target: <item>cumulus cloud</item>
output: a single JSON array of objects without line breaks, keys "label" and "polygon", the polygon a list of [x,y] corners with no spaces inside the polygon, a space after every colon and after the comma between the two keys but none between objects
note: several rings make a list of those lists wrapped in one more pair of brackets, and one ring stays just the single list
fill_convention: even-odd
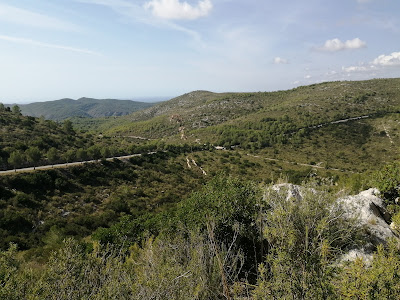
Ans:
[{"label": "cumulus cloud", "polygon": [[396,67],[400,67],[400,52],[394,52],[388,55],[381,55],[376,58],[372,61],[367,63],[360,63],[359,65],[355,66],[342,67],[342,71],[347,74],[354,73],[374,73],[378,71],[383,72],[387,71],[390,68]]},{"label": "cumulus cloud", "polygon": [[274,64],[288,64],[288,60],[280,57],[275,57],[274,60]]},{"label": "cumulus cloud", "polygon": [[337,38],[331,40],[327,40],[323,46],[318,48],[318,50],[322,51],[335,52],[345,50],[350,50],[364,48],[367,46],[366,42],[365,42],[358,38],[352,39],[354,40],[348,40],[344,42]]},{"label": "cumulus cloud", "polygon": [[209,14],[213,7],[211,0],[202,0],[198,2],[197,6],[193,6],[186,2],[181,2],[178,0],[153,0],[144,4],[144,8],[151,10],[152,14],[157,17],[165,19],[173,19],[177,20],[181,19],[192,20],[202,17],[206,16]]},{"label": "cumulus cloud", "polygon": [[380,66],[384,67],[389,66],[400,66],[400,52],[394,52],[389,55],[381,55],[372,61],[372,64],[376,66]]}]

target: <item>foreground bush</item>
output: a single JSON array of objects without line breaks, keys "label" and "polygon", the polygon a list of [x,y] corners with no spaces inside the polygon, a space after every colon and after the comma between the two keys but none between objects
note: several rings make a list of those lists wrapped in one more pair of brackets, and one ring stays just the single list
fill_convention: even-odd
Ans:
[{"label": "foreground bush", "polygon": [[[330,297],[333,293],[332,279],[337,270],[335,263],[342,251],[357,244],[359,231],[354,222],[344,217],[344,211],[331,195],[311,188],[306,188],[290,191],[290,186],[281,186],[280,189],[268,188],[264,198],[265,212],[262,224],[264,237],[268,244],[268,251],[264,263],[259,265],[258,285],[255,291],[255,298],[260,299],[325,299]],[[291,193],[293,197],[288,197]]]},{"label": "foreground bush", "polygon": [[201,192],[195,193],[179,207],[175,213],[148,223],[148,228],[157,228],[157,231],[143,233],[140,239],[129,240],[128,229],[137,227],[126,226],[116,245],[98,242],[88,244],[69,239],[65,240],[61,248],[53,253],[45,265],[38,266],[22,261],[15,245],[0,253],[0,299],[397,299],[400,292],[400,255],[396,241],[389,242],[387,249],[380,245],[370,266],[361,260],[345,264],[339,263],[340,254],[363,241],[361,231],[352,220],[346,219],[344,211],[330,194],[309,188],[299,190],[288,198],[288,186],[283,185],[280,189],[268,187],[263,195],[256,185],[225,177],[219,177],[207,184]]}]

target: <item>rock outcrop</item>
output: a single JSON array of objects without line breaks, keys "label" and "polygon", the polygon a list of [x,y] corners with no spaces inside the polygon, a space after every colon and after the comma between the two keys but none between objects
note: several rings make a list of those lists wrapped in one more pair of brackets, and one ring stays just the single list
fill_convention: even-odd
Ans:
[{"label": "rock outcrop", "polygon": [[[393,238],[398,239],[393,228],[394,226],[390,224],[391,220],[391,216],[386,210],[383,201],[380,197],[380,193],[375,187],[367,190],[363,191],[356,195],[352,195],[337,199],[338,204],[341,205],[344,212],[344,216],[355,220],[359,226],[363,228],[365,232],[366,243],[361,247],[352,249],[342,255],[338,262],[352,261],[358,258],[362,258],[366,264],[371,262],[373,257],[372,254],[378,244],[386,244],[388,239]],[[272,186],[272,190],[279,193],[285,193],[286,201],[302,201],[306,192],[318,193],[317,190],[296,185],[285,183]]]},{"label": "rock outcrop", "polygon": [[377,189],[372,188],[361,192],[357,195],[349,196],[338,200],[343,206],[348,217],[357,219],[360,225],[363,225],[371,238],[371,242],[374,244],[385,243],[387,239],[395,237],[395,235],[390,227],[390,219],[391,217],[386,210],[382,200],[379,196],[380,194]]}]

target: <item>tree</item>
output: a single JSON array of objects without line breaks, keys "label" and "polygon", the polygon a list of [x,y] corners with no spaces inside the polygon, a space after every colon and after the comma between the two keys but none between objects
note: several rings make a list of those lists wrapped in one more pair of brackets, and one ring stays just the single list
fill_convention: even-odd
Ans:
[{"label": "tree", "polygon": [[81,148],[79,150],[78,148],[76,155],[77,159],[81,160],[82,162],[87,160],[88,158],[88,154],[86,150]]},{"label": "tree", "polygon": [[34,169],[35,171],[36,164],[40,161],[41,157],[42,156],[40,151],[38,147],[36,145],[35,147],[31,147],[29,148],[25,151],[28,161],[33,163],[34,165]]},{"label": "tree", "polygon": [[52,147],[52,149],[51,147],[47,153],[47,157],[49,161],[50,163],[51,161],[52,165],[59,159],[58,153],[56,148]]},{"label": "tree", "polygon": [[66,133],[71,134],[75,134],[75,132],[73,128],[72,123],[70,120],[65,120],[63,123],[63,129]]},{"label": "tree", "polygon": [[17,115],[21,115],[21,110],[19,106],[18,105],[14,105],[12,108],[12,112]]},{"label": "tree", "polygon": [[3,103],[0,102],[0,112],[1,112],[5,111],[5,107]]},{"label": "tree", "polygon": [[72,149],[68,150],[64,155],[64,159],[65,159],[67,163],[72,162],[76,157],[76,152]]},{"label": "tree", "polygon": [[102,158],[107,158],[111,156],[111,152],[109,148],[107,147],[105,147],[101,149],[101,154]]},{"label": "tree", "polygon": [[13,151],[15,152],[12,152],[8,160],[8,163],[15,167],[14,168],[14,169],[16,173],[16,169],[22,164],[23,158],[22,154],[18,151]]},{"label": "tree", "polygon": [[96,160],[101,158],[101,154],[100,149],[97,145],[94,145],[88,148],[88,153],[91,158]]}]

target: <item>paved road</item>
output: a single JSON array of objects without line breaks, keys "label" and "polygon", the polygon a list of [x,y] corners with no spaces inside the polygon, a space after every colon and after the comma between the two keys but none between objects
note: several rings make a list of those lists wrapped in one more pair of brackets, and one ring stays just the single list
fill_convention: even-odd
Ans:
[{"label": "paved road", "polygon": [[344,119],[339,120],[326,123],[324,123],[308,127],[309,128],[319,128],[330,124],[334,124],[345,123],[351,121],[363,119],[371,117],[369,115],[365,115],[363,116],[355,117]]},{"label": "paved road", "polygon": [[[99,161],[97,160],[88,160],[90,161],[79,162],[75,162],[59,164],[51,165],[39,166],[35,168],[32,167],[13,170],[0,171],[0,175],[8,175],[16,173],[28,172],[32,172],[36,170],[43,170],[55,168],[63,168],[75,166],[80,165],[84,163],[94,163]],[[128,159],[132,157],[141,156],[141,154],[134,154],[130,155],[122,156],[108,158],[105,160],[110,161],[116,158],[121,160],[124,159]],[[148,154],[152,154],[156,152],[151,152]]]}]

